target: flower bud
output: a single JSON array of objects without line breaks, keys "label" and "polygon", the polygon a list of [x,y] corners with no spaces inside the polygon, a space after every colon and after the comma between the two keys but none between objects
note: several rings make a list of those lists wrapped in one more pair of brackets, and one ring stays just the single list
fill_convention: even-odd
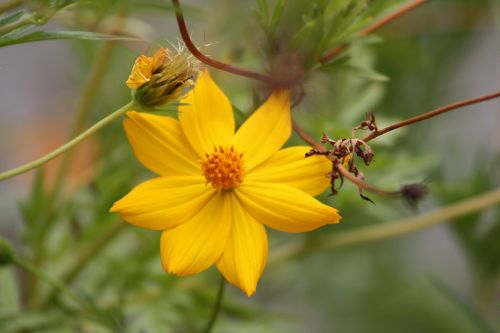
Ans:
[{"label": "flower bud", "polygon": [[165,105],[180,98],[183,93],[193,84],[193,79],[197,70],[197,65],[190,55],[183,52],[180,48],[175,55],[169,49],[163,48],[157,51],[151,58],[144,55],[139,56],[136,60],[129,77],[126,83],[128,87],[134,91],[134,100],[140,105],[147,108],[157,108]]}]

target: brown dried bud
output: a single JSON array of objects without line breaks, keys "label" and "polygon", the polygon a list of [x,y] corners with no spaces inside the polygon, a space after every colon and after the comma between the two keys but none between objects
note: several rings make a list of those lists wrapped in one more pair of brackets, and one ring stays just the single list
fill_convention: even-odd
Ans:
[{"label": "brown dried bud", "polygon": [[428,188],[426,184],[417,183],[415,184],[411,184],[403,186],[400,191],[402,197],[411,209],[416,209],[419,202],[426,196],[428,192]]}]

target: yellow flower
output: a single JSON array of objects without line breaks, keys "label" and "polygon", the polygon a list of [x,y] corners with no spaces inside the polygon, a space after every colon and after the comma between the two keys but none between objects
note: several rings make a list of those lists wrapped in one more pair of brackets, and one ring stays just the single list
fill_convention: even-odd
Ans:
[{"label": "yellow flower", "polygon": [[203,271],[214,264],[229,282],[239,287],[249,296],[255,292],[257,283],[265,267],[268,253],[268,244],[265,226],[287,232],[306,232],[340,220],[337,210],[312,198],[328,187],[329,181],[325,176],[331,169],[330,163],[321,156],[303,157],[310,147],[298,146],[279,150],[291,135],[290,97],[287,91],[274,92],[264,104],[235,132],[235,124],[230,102],[206,71],[199,75],[195,87],[182,101],[179,111],[179,120],[150,114],[128,112],[124,127],[135,154],[144,165],[160,176],[139,185],[123,198],[115,203],[111,209],[131,224],[154,230],[162,230],[160,251],[164,271],[178,275],[190,275]]}]

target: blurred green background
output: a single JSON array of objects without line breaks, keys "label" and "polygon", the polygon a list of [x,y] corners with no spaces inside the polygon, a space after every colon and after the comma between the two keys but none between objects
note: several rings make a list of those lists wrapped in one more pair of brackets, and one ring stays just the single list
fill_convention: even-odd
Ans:
[{"label": "blurred green background", "polygon": [[[214,332],[245,332],[453,333],[498,332],[500,328],[500,206],[463,217],[449,223],[400,238],[343,248],[318,250],[290,260],[273,261],[273,252],[302,241],[307,246],[333,233],[413,216],[486,192],[500,186],[500,101],[493,100],[407,127],[372,141],[376,161],[369,167],[361,167],[369,182],[390,190],[412,182],[427,182],[431,191],[415,212],[400,200],[369,195],[375,205],[361,199],[354,185],[346,183],[337,196],[321,198],[342,212],[342,223],[305,234],[270,233],[270,262],[252,299],[230,285]],[[346,7],[363,1],[285,1],[280,22],[267,25],[262,1],[230,1],[182,1],[190,34],[205,53],[221,60],[260,71],[272,68],[285,56],[296,56],[305,71],[303,102],[294,110],[294,118],[318,139],[323,132],[334,138],[348,137],[367,112],[374,112],[380,127],[446,104],[492,92],[500,88],[500,3],[495,0],[433,0],[379,30],[373,37],[353,38],[354,33],[408,1],[391,0],[375,1],[351,18]],[[66,295],[55,296],[47,284],[11,265],[0,267],[0,332],[199,332],[209,317],[218,282],[216,269],[182,279],[164,274],[159,261],[159,233],[131,227],[107,212],[112,203],[151,174],[135,160],[122,129],[119,120],[79,146],[55,199],[51,201],[60,157],[39,171],[0,182],[0,234],[12,242],[16,253],[65,283],[88,305],[83,311]],[[124,83],[136,56],[152,52],[157,45],[177,45],[180,37],[169,1],[93,0],[85,1],[29,1],[7,13],[44,13],[56,3],[68,5],[35,29],[47,31],[74,30],[107,33],[112,27],[143,41],[55,40],[0,47],[0,169],[4,171],[40,156],[66,141],[81,101],[88,102],[89,116],[84,120],[85,128],[127,102],[131,96]],[[212,69],[213,75],[238,110],[251,113],[268,92],[259,83]],[[317,54],[344,41],[353,41],[345,56],[326,66],[318,66]],[[109,56],[93,85],[96,94],[82,97],[97,62]],[[321,33],[329,26],[338,27],[337,38],[321,44]],[[317,26],[294,41],[308,23]],[[276,0],[266,4],[271,16]],[[303,144],[295,135],[289,144]]]}]

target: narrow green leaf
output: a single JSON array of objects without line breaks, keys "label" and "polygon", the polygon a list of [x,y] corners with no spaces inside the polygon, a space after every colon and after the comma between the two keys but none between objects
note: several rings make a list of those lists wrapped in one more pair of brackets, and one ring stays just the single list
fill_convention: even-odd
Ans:
[{"label": "narrow green leaf", "polygon": [[36,31],[16,38],[6,37],[0,38],[0,47],[17,44],[41,41],[50,40],[70,39],[77,40],[107,40],[130,41],[137,40],[137,38],[128,37],[124,36],[119,36],[107,34],[84,31],[60,31],[54,32]]},{"label": "narrow green leaf", "polygon": [[0,284],[1,288],[0,299],[0,322],[2,317],[10,316],[15,314],[20,311],[20,303],[19,288],[13,271],[12,266],[7,266],[3,267],[0,267]]},{"label": "narrow green leaf", "polygon": [[35,226],[37,220],[42,213],[44,207],[46,202],[46,196],[44,174],[43,169],[40,169],[36,172],[31,191],[30,198],[25,202],[20,202],[20,209],[23,216],[23,219],[27,225],[30,232]]},{"label": "narrow green leaf", "polygon": [[343,69],[344,69],[359,77],[372,81],[379,82],[385,82],[389,80],[389,78],[383,74],[379,73],[372,69],[352,64],[346,64]]},{"label": "narrow green leaf", "polygon": [[263,20],[263,22],[268,22],[269,16],[268,5],[267,0],[260,0],[256,1],[258,2],[259,11],[260,15]]},{"label": "narrow green leaf", "polygon": [[346,55],[343,55],[336,57],[332,60],[324,64],[320,64],[317,68],[319,70],[326,73],[333,73],[338,70],[343,66],[351,59],[350,56]]},{"label": "narrow green leaf", "polygon": [[18,12],[17,12],[2,18],[0,18],[0,27],[14,22],[20,19],[24,14],[24,12],[20,11]]},{"label": "narrow green leaf", "polygon": [[273,11],[270,24],[272,26],[270,27],[276,28],[281,18],[283,12],[285,1],[283,0],[278,0],[276,3],[274,8]]}]

